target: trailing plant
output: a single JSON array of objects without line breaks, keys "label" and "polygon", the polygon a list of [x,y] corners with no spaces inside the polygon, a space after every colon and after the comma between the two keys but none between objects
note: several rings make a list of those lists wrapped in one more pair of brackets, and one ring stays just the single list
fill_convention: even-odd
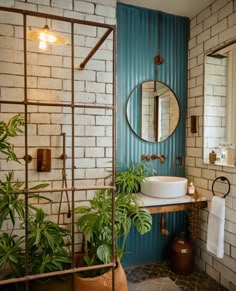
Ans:
[{"label": "trailing plant", "polygon": [[9,138],[17,136],[18,134],[23,132],[20,127],[24,125],[25,123],[24,117],[20,115],[15,115],[10,119],[8,123],[3,122],[5,121],[0,121],[0,152],[7,156],[7,161],[11,160],[18,161],[18,159],[14,151],[14,145],[13,145],[9,142]]},{"label": "trailing plant", "polygon": [[[84,250],[85,252],[84,261],[87,266],[111,262],[112,256],[112,190],[97,190],[94,197],[90,202],[90,207],[82,206],[75,208],[75,212],[81,215],[78,221],[79,228],[83,233],[85,242],[84,243]],[[117,193],[115,197],[114,213],[115,219],[114,233],[115,241],[115,248],[118,258],[121,259],[124,253],[126,240],[132,224],[141,235],[142,235],[151,230],[152,224],[152,216],[147,210],[140,208],[141,204],[137,195],[128,193],[129,194]],[[99,269],[82,274],[85,276],[96,276],[107,269]]]},{"label": "trailing plant", "polygon": [[120,171],[117,171],[116,179],[115,180],[116,192],[126,194],[135,193],[139,192],[140,186],[140,184],[147,178],[145,177],[156,175],[156,171],[155,170],[148,167],[142,162],[141,162],[136,165],[132,163],[130,167],[128,169]]}]

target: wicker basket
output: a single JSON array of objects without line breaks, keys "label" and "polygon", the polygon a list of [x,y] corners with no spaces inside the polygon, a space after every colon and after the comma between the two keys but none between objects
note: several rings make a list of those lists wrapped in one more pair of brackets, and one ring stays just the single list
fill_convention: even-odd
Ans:
[{"label": "wicker basket", "polygon": [[[75,276],[75,286],[74,291],[90,291],[94,290],[99,291],[111,291],[112,289],[112,270],[110,270],[103,274],[103,275],[91,278],[83,278],[78,275]],[[124,270],[121,265],[119,261],[117,263],[117,267],[115,270],[115,290],[120,291],[128,291],[127,282],[126,276]]]}]

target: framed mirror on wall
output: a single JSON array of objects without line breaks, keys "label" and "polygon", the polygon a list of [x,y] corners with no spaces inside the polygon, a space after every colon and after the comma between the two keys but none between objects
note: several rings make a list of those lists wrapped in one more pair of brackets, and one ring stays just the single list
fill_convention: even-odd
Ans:
[{"label": "framed mirror on wall", "polygon": [[153,142],[160,142],[165,140],[174,133],[175,130],[178,125],[180,118],[180,108],[178,100],[172,89],[162,82],[158,81],[146,81],[135,87],[129,96],[127,101],[126,112],[128,122],[130,127],[137,136],[146,141]]},{"label": "framed mirror on wall", "polygon": [[234,167],[236,157],[235,153],[236,141],[236,82],[236,40],[218,49],[205,56],[204,96],[204,162],[207,163]]}]

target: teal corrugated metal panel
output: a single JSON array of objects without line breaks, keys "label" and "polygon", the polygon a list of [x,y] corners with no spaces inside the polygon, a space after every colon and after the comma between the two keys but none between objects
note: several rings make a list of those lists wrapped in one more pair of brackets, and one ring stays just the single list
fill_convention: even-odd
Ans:
[{"label": "teal corrugated metal panel", "polygon": [[[145,153],[150,154],[154,153],[159,154],[163,154],[168,158],[163,166],[157,161],[151,163],[160,175],[172,174],[184,176],[184,168],[173,167],[173,161],[175,156],[184,156],[185,122],[185,117],[187,89],[187,80],[186,76],[187,70],[187,42],[188,22],[187,18],[179,17],[151,10],[118,3],[117,10],[117,142],[117,160],[121,163],[128,165],[132,162],[139,162],[141,155]],[[181,108],[181,119],[178,127],[175,133],[165,141],[158,143],[151,143],[142,140],[133,133],[128,124],[126,118],[126,102],[129,95],[134,88],[143,81],[151,80],[155,79],[155,66],[153,62],[153,58],[158,52],[157,36],[158,34],[158,16],[161,15],[161,53],[165,59],[165,63],[158,67],[158,77],[168,85],[176,92]]]},{"label": "teal corrugated metal panel", "polygon": [[145,263],[151,263],[166,260],[169,258],[171,251],[171,244],[174,238],[182,232],[186,232],[186,212],[182,211],[183,212],[167,213],[165,214],[166,226],[169,232],[169,236],[162,236],[160,228],[160,214],[153,215],[153,224],[152,231],[142,236],[136,232],[133,226],[127,240],[125,254],[122,260],[122,265],[125,266],[139,265]]},{"label": "teal corrugated metal panel", "polygon": [[155,56],[157,49],[156,38],[157,32],[156,19],[157,19],[155,11],[143,9],[135,8],[131,6],[124,6],[118,4],[117,15],[119,22],[117,29],[118,33],[117,37],[117,56],[118,60],[117,65],[117,90],[118,94],[117,99],[117,136],[118,140],[117,149],[117,158],[119,162],[129,165],[131,161],[136,162],[140,160],[141,154],[148,151],[150,145],[155,148],[155,144],[148,143],[140,140],[132,131],[129,127],[126,118],[126,101],[130,93],[137,85],[146,80],[154,79],[155,68],[153,62],[153,57]]},{"label": "teal corrugated metal panel", "polygon": [[135,87],[131,94],[132,96],[133,97],[128,99],[127,108],[127,116],[131,125],[135,132],[139,135],[141,135],[141,120],[140,122],[141,116],[141,94],[142,92],[140,87],[138,86],[139,87]]},{"label": "teal corrugated metal panel", "polygon": [[[117,161],[122,165],[129,166],[131,162],[139,162],[142,154],[163,154],[168,158],[163,165],[158,161],[150,161],[149,165],[155,169],[159,175],[169,175],[184,176],[184,167],[176,167],[173,165],[175,156],[185,156],[185,126],[187,90],[187,49],[189,22],[187,18],[171,15],[151,10],[118,3],[117,8]],[[158,17],[161,17],[161,24],[160,28],[161,34],[161,54],[165,60],[164,64],[158,66],[158,79],[169,85],[176,94],[181,108],[181,118],[178,126],[174,134],[165,141],[158,143],[153,143],[144,141],[135,135],[129,126],[126,117],[126,104],[129,95],[136,86],[142,82],[155,79],[155,66],[152,59],[158,54]],[[179,233],[185,225],[185,212],[175,213],[166,214],[168,226],[170,233],[170,237],[162,237],[160,234],[160,215],[153,215],[153,228],[151,232],[141,237],[132,229],[127,242],[127,253],[124,258],[123,263],[126,265],[132,265],[161,260],[165,258],[166,251],[170,245],[170,241],[174,235]]]}]

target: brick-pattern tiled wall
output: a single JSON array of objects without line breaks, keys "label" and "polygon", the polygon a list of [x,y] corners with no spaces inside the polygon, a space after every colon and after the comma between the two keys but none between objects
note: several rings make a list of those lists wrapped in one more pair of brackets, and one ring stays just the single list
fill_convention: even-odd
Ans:
[{"label": "brick-pattern tiled wall", "polygon": [[[201,216],[200,237],[197,243],[197,257],[196,261],[199,267],[205,271],[212,277],[230,290],[235,290],[236,286],[236,168],[203,164],[203,123],[204,83],[204,56],[212,50],[236,38],[236,2],[229,0],[217,0],[200,13],[191,19],[191,25],[189,47],[189,77],[188,108],[186,132],[186,173],[188,177],[192,179],[199,192],[208,198],[209,206],[212,197],[211,186],[215,178],[222,175],[227,177],[232,184],[230,195],[226,199],[225,243],[225,254],[223,259],[218,259],[206,251],[206,235],[208,216],[208,210],[201,210]],[[195,134],[191,133],[190,126],[190,115],[198,115],[198,132]]]},{"label": "brick-pattern tiled wall", "polygon": [[[61,106],[38,106],[37,104],[28,106],[28,138],[29,154],[34,158],[29,165],[29,186],[48,181],[50,187],[54,189],[62,187],[62,173],[63,161],[59,158],[63,152],[63,138],[62,133],[66,133],[66,153],[68,157],[66,161],[67,186],[70,187],[72,174],[71,168],[72,126],[72,110],[70,105],[72,93],[71,76],[71,45],[61,46],[49,46],[46,51],[39,50],[38,43],[27,41],[27,96],[29,101],[59,103]],[[110,181],[112,152],[112,110],[103,108],[82,108],[74,108],[75,114],[75,167],[74,171],[75,187],[88,186],[108,185]],[[88,25],[74,24],[74,95],[75,103],[79,103],[92,105],[97,104],[112,105],[113,100],[112,91],[113,38],[112,32],[82,71],[78,69],[80,64],[103,35],[106,29]],[[23,18],[21,14],[0,11],[0,99],[4,101],[22,101],[24,97],[24,63],[23,40]],[[25,1],[1,0],[0,6],[10,7],[68,17],[83,20],[116,25],[116,0],[95,0],[91,1],[69,0],[31,0]],[[0,159],[0,178],[4,180],[5,174],[9,171],[14,171],[14,178],[24,182],[25,172],[23,157],[25,153],[24,146],[24,133],[12,140],[15,146],[15,150],[22,163],[11,162],[6,163],[4,159]],[[61,21],[27,16],[27,30],[41,28],[47,23],[52,30],[62,34],[70,40],[71,34],[71,23]],[[35,199],[31,202],[37,204],[39,203],[50,219],[56,222],[60,203],[60,192],[44,194],[53,201],[51,203]],[[36,171],[36,155],[38,147],[51,149],[52,160],[51,164],[52,168],[51,172],[40,173]],[[15,104],[0,104],[1,120],[8,121],[10,117],[18,113],[24,113],[24,106]],[[70,221],[67,217],[68,206],[66,196],[64,192],[61,207],[60,223],[70,227]],[[94,191],[75,191],[76,205],[87,202],[94,195]],[[7,220],[2,228],[11,230],[11,225]],[[81,236],[76,236],[76,242],[81,242]],[[17,222],[15,228],[17,233],[20,226]],[[71,192],[68,197],[71,201]]]}]

